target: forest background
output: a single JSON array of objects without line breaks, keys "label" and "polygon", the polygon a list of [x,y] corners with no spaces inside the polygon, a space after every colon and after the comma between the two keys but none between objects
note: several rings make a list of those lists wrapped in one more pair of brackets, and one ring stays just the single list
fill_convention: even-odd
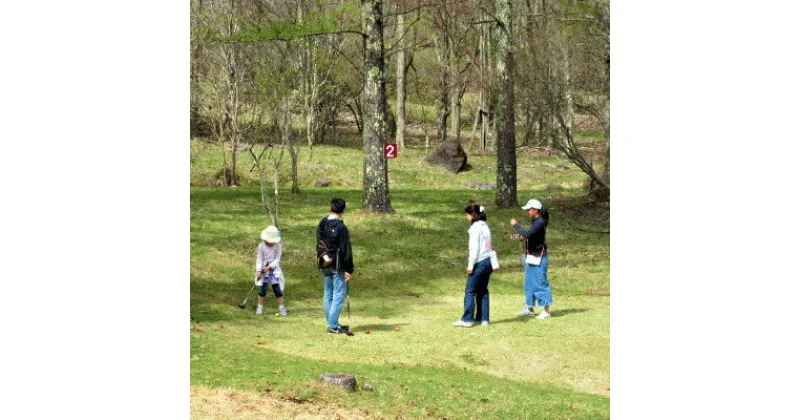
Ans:
[{"label": "forest background", "polygon": [[[797,31],[798,4],[769,0],[758,7],[703,1],[658,5],[614,0],[611,44],[615,62],[611,77],[615,183],[612,246],[615,250],[612,327],[612,378],[615,388],[614,416],[653,416],[652,407],[670,418],[684,413],[689,405],[698,416],[779,416],[793,410],[785,378],[798,375],[797,346],[786,332],[796,285],[785,281],[793,257],[782,239],[798,233],[785,192],[791,190],[793,148],[781,121],[793,121],[791,98],[798,96],[798,64],[790,53]],[[188,278],[189,190],[186,110],[190,14],[185,5],[140,2],[135,9],[126,4],[52,2],[7,4],[5,17],[37,16],[37,31],[31,31],[29,19],[11,19],[1,28],[9,64],[2,71],[9,84],[5,93],[8,155],[32,158],[10,159],[3,169],[7,179],[23,173],[25,182],[8,183],[9,196],[24,197],[24,205],[6,205],[4,242],[12,244],[3,279],[28,279],[33,267],[40,267],[42,238],[53,238],[54,225],[72,246],[51,258],[71,287],[61,289],[57,328],[50,309],[30,309],[31,281],[5,281],[3,315],[23,322],[9,322],[6,343],[17,343],[6,356],[6,382],[15,384],[16,396],[3,405],[3,414],[80,415],[84,418],[105,418],[114,410],[119,418],[137,418],[155,413],[188,416],[188,334],[180,314],[188,314],[188,284],[162,282],[163,277]],[[673,311],[663,311],[663,285],[673,278],[667,270],[653,270],[663,262],[661,257],[686,244],[663,222],[675,216],[675,203],[691,207],[691,216],[681,221],[696,243],[711,244],[700,258],[685,260],[682,273],[694,286],[693,323],[676,321]],[[740,213],[730,211],[731,197],[743,196],[769,198],[771,217],[762,219],[756,234],[771,263],[749,266],[735,264]],[[758,277],[764,290],[779,290],[770,296],[770,323],[757,316],[731,319],[728,302],[739,302],[741,287]],[[115,257],[119,238],[141,251],[136,264],[121,272]],[[43,377],[61,391],[50,395],[49,405],[39,405]],[[109,310],[123,294],[125,302],[147,302],[147,309]],[[754,362],[750,355],[769,347],[771,356]],[[50,350],[53,342],[62,342],[56,359]],[[150,404],[129,405],[132,396]],[[769,183],[753,173],[769,173]],[[92,405],[81,403],[91,394]]]}]

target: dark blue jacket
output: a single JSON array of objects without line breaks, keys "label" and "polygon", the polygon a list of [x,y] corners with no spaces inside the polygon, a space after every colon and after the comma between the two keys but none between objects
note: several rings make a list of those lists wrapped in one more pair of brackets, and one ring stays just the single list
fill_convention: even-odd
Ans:
[{"label": "dark blue jacket", "polygon": [[532,220],[530,228],[528,230],[524,230],[520,224],[518,223],[513,226],[516,231],[527,239],[527,253],[537,256],[542,255],[543,247],[545,250],[546,236],[546,224],[543,217],[538,217]]}]

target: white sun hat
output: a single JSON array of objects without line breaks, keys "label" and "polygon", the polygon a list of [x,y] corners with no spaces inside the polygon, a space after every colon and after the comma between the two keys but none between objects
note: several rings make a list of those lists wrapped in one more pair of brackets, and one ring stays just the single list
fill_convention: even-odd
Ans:
[{"label": "white sun hat", "polygon": [[260,237],[263,240],[272,243],[279,243],[281,240],[280,231],[273,225],[269,226],[261,232]]},{"label": "white sun hat", "polygon": [[540,210],[542,209],[542,203],[535,199],[530,199],[526,204],[526,205],[522,207],[523,210],[527,210],[531,208],[537,209]]}]

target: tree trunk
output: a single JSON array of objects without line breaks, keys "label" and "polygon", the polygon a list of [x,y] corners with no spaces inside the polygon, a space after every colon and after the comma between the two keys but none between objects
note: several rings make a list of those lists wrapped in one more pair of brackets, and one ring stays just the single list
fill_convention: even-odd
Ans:
[{"label": "tree trunk", "polygon": [[364,72],[365,76],[364,89],[363,134],[364,162],[364,200],[363,207],[364,211],[386,213],[394,211],[391,206],[389,198],[388,171],[388,165],[383,153],[383,148],[387,135],[387,106],[385,86],[385,61],[384,52],[382,0],[362,0],[362,30],[365,35],[364,56]]},{"label": "tree trunk", "polygon": [[458,67],[457,63],[451,67],[453,74],[453,84],[450,89],[451,93],[450,109],[451,127],[451,131],[455,139],[460,142],[461,126],[461,118],[460,113],[462,106],[462,99],[465,89],[462,73]]},{"label": "tree trunk", "polygon": [[456,84],[451,91],[450,116],[451,114],[451,131],[455,139],[460,142],[461,121],[460,118],[461,102],[458,75],[456,79]]},{"label": "tree trunk", "polygon": [[[437,56],[439,63],[440,78],[437,116],[437,135],[439,144],[447,139],[447,119],[450,113],[449,108],[449,78],[450,72],[449,68],[450,60],[450,43],[447,36],[444,32],[440,37],[437,37],[436,48]],[[439,38],[444,44],[440,46]]]},{"label": "tree trunk", "polygon": [[605,158],[605,164],[604,168],[603,177],[607,182],[610,188],[610,111],[609,102],[607,98],[603,103],[603,115],[605,116],[605,120],[603,125],[604,131],[604,139],[606,143]]},{"label": "tree trunk", "polygon": [[273,224],[277,229],[279,226],[278,218],[279,206],[279,167],[277,164],[274,169],[273,175],[274,195],[274,199],[275,201],[274,205],[273,220]]},{"label": "tree trunk", "polygon": [[569,49],[567,43],[567,39],[561,38],[556,41],[555,56],[555,67],[561,100],[557,101],[562,104],[564,108],[559,112],[563,112],[564,118],[564,124],[563,129],[567,131],[574,138],[574,103],[572,89]]},{"label": "tree trunk", "polygon": [[[610,111],[610,92],[609,87],[606,83],[603,90],[604,97],[603,99],[601,112],[604,134],[604,139],[606,143],[605,158],[605,164],[603,174],[603,178],[607,183],[609,197],[610,199]],[[610,81],[610,38],[606,35],[605,50],[605,80]],[[607,19],[603,19],[605,32],[608,35],[609,28]]]},{"label": "tree trunk", "polygon": [[[314,144],[313,133],[313,113],[312,80],[311,49],[310,45],[312,40],[308,38],[303,38],[297,41],[299,67],[300,69],[299,92],[303,102],[301,112],[301,119],[303,122],[305,134],[309,147],[312,148]],[[302,25],[304,21],[305,7],[305,0],[298,0],[296,3],[297,23]]]},{"label": "tree trunk", "polygon": [[397,4],[396,9],[398,14],[397,19],[397,33],[398,39],[397,43],[398,47],[396,76],[397,80],[397,91],[396,106],[397,110],[396,123],[396,142],[399,148],[405,148],[404,139],[406,94],[405,71],[406,73],[405,65],[404,32],[404,18],[402,5]]},{"label": "tree trunk", "polygon": [[[447,139],[447,120],[449,115],[448,102],[448,93],[446,87],[442,87],[440,91],[438,104],[437,125],[437,135],[439,144]],[[442,72],[442,83],[444,86],[447,82],[446,77]]]},{"label": "tree trunk", "polygon": [[[480,148],[485,149],[484,120],[483,113],[485,109],[484,98],[484,94],[486,81],[485,72],[485,44],[486,40],[485,33],[485,25],[481,25],[478,43],[479,55],[478,59],[479,73],[479,88],[477,106],[471,141],[474,141],[475,133],[478,124],[480,121],[481,127]],[[483,14],[481,14],[481,20],[485,20]]]},{"label": "tree trunk", "polygon": [[[200,42],[199,38],[196,34],[197,30],[195,21],[197,19],[192,19],[194,30],[191,48],[190,85],[190,136],[195,137],[199,135],[199,128],[200,88],[199,80],[200,62]],[[196,13],[202,13],[203,9],[203,0],[199,0]]]},{"label": "tree trunk", "polygon": [[550,19],[548,16],[551,10],[547,4],[547,0],[541,0],[538,12],[543,15],[541,33],[543,38],[542,49],[539,54],[545,61],[544,68],[542,74],[544,79],[544,95],[550,103],[541,107],[537,120],[537,130],[538,136],[536,140],[536,145],[543,147],[556,146],[553,140],[554,132],[558,130],[558,125],[554,114],[557,112],[553,103],[553,90],[552,86],[556,85],[552,62],[553,53],[552,40],[554,36],[551,31]]},{"label": "tree trunk", "polygon": [[517,194],[515,125],[513,77],[513,44],[512,31],[513,9],[512,0],[496,0],[496,10],[499,21],[496,30],[496,63],[494,79],[494,90],[497,96],[497,106],[495,115],[497,151],[497,179],[496,204],[501,208],[511,208],[518,207]]},{"label": "tree trunk", "polygon": [[476,108],[475,116],[473,125],[470,139],[470,143],[474,142],[477,125],[479,122],[481,117],[482,91],[479,91],[479,95],[477,103]]},{"label": "tree trunk", "polygon": [[230,177],[226,176],[226,185],[231,186],[239,186],[237,171],[238,126],[238,88],[236,78],[236,62],[234,48],[233,44],[224,46],[226,63],[226,70],[228,93],[228,100],[225,107],[226,134],[227,134],[231,144],[231,158]]},{"label": "tree trunk", "polygon": [[[289,104],[287,103],[284,110],[284,120],[282,136],[282,142],[284,146],[289,152],[291,160],[291,172],[292,182],[291,193],[296,194],[300,193],[298,181],[297,157],[298,155],[297,151],[294,147],[292,139],[293,131],[291,120],[291,113],[289,110]],[[276,215],[277,213],[278,180],[277,175],[278,165],[276,163],[275,179]]]}]

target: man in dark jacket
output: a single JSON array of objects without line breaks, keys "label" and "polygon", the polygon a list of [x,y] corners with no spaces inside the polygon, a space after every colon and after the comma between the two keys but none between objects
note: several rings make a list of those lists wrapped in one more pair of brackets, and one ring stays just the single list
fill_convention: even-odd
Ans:
[{"label": "man in dark jacket", "polygon": [[319,221],[317,229],[317,246],[318,266],[322,271],[324,282],[323,304],[326,316],[328,333],[346,333],[350,331],[348,326],[339,324],[338,319],[346,297],[348,283],[354,270],[351,245],[348,230],[341,219],[346,206],[345,200],[337,197],[330,202],[330,214]]}]

